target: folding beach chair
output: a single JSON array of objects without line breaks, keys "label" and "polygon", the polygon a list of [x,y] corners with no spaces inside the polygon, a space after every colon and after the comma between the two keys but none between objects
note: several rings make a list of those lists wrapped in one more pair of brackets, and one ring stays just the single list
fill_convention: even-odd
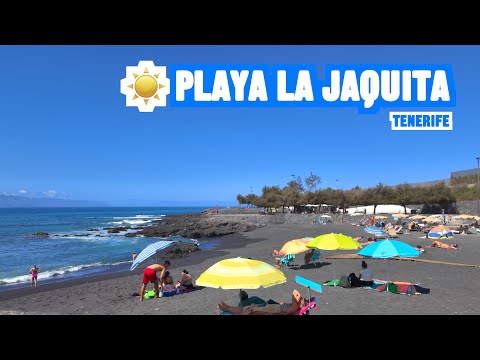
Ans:
[{"label": "folding beach chair", "polygon": [[323,290],[321,285],[310,280],[297,275],[295,279],[296,282],[308,288],[308,294],[309,302],[295,313],[294,315],[310,315],[310,310],[317,309],[316,298],[311,296],[311,290],[317,291],[317,292],[322,294]]},{"label": "folding beach chair", "polygon": [[289,266],[291,262],[295,259],[295,254],[286,254],[285,256],[279,259],[279,264],[282,266]]}]

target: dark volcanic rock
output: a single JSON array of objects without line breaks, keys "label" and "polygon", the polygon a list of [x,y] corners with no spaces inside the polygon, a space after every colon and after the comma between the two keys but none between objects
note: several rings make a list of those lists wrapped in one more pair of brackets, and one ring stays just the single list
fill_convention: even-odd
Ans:
[{"label": "dark volcanic rock", "polygon": [[171,259],[178,258],[186,256],[195,251],[199,251],[200,249],[197,244],[191,243],[182,242],[178,242],[176,247],[175,248],[164,255],[163,254],[163,258],[167,259]]},{"label": "dark volcanic rock", "polygon": [[161,224],[154,226],[147,227],[135,234],[147,237],[162,237],[175,236],[198,239],[221,236],[241,232],[251,231],[258,227],[256,225],[245,221],[218,219],[201,214],[187,214],[183,215],[174,215],[169,217]]},{"label": "dark volcanic rock", "polygon": [[33,233],[28,236],[35,237],[49,237],[49,234],[46,232],[36,232],[38,233]]},{"label": "dark volcanic rock", "polygon": [[108,233],[118,233],[122,231],[126,231],[126,230],[130,229],[130,226],[126,226],[122,227],[110,228],[105,228],[103,229],[108,229]]}]

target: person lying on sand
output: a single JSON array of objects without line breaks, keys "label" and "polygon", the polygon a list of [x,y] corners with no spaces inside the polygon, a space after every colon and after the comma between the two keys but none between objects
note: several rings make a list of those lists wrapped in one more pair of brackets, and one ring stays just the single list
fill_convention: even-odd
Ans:
[{"label": "person lying on sand", "polygon": [[275,258],[275,262],[277,267],[280,267],[280,257],[285,257],[283,256],[287,255],[282,252],[274,249],[272,253],[273,256],[279,256]]},{"label": "person lying on sand", "polygon": [[433,241],[431,245],[428,247],[435,247],[447,249],[458,249],[458,244],[454,244],[452,245],[444,243],[440,241]]},{"label": "person lying on sand", "polygon": [[262,306],[255,304],[244,306],[232,306],[225,304],[222,300],[222,302],[216,306],[219,310],[232,312],[232,314],[243,315],[253,314],[258,315],[291,315],[297,312],[301,308],[307,304],[307,300],[301,296],[301,294],[295,289],[292,294],[292,299],[291,303],[269,304]]},{"label": "person lying on sand", "polygon": [[376,242],[376,240],[371,238],[370,236],[367,240],[368,241],[362,242],[359,243],[363,246],[364,246],[368,245],[372,243]]},{"label": "person lying on sand", "polygon": [[416,246],[417,250],[418,250],[423,253],[426,253],[425,249],[420,245],[418,245]]}]

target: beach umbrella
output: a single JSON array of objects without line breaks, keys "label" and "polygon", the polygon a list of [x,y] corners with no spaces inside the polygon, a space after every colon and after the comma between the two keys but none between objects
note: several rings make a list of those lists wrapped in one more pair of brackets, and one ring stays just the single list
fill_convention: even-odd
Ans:
[{"label": "beach umbrella", "polygon": [[428,223],[441,222],[443,221],[440,217],[439,215],[433,215],[431,216],[430,216],[424,219],[425,222]]},{"label": "beach umbrella", "polygon": [[[365,247],[356,254],[366,257],[381,259],[386,259],[396,257],[417,257],[421,254],[419,250],[404,242],[396,240],[385,239],[370,244]],[[388,266],[388,261],[387,263],[387,292],[388,290],[389,273]]]},{"label": "beach umbrella", "polygon": [[388,216],[381,215],[377,215],[376,214],[375,219],[386,219],[387,217]]},{"label": "beach umbrella", "polygon": [[412,216],[408,219],[414,220],[418,220],[426,218],[426,216],[420,215],[416,215]]},{"label": "beach umbrella", "polygon": [[133,262],[131,266],[130,271],[134,270],[138,265],[152,259],[163,255],[174,248],[177,244],[177,242],[171,241],[158,241],[147,246],[141,251]]},{"label": "beach umbrella", "polygon": [[[316,248],[322,250],[352,250],[357,249],[362,247],[362,245],[351,237],[343,234],[335,233],[331,233],[329,234],[324,234],[316,237],[309,241],[306,245],[307,248]],[[335,265],[335,259],[333,259],[334,280],[336,278]]]},{"label": "beach umbrella", "polygon": [[267,288],[279,284],[286,283],[287,280],[284,274],[277,268],[265,262],[257,260],[238,257],[236,258],[225,259],[216,263],[203,272],[196,281],[196,285],[215,288],[230,289],[257,289],[261,287]]},{"label": "beach umbrella", "polygon": [[453,234],[450,228],[444,225],[434,226],[428,233],[428,238],[433,238],[438,239],[442,237],[453,237]]},{"label": "beach umbrella", "polygon": [[379,227],[373,226],[368,226],[364,228],[364,231],[371,234],[378,235],[386,235],[388,234]]},{"label": "beach umbrella", "polygon": [[311,237],[306,237],[306,238],[290,240],[285,243],[280,250],[280,253],[285,254],[298,254],[309,250],[310,249],[306,247],[306,244],[312,239],[314,238]]},{"label": "beach umbrella", "polygon": [[407,214],[401,213],[398,213],[391,215],[395,217],[399,217],[402,218],[410,216]]}]

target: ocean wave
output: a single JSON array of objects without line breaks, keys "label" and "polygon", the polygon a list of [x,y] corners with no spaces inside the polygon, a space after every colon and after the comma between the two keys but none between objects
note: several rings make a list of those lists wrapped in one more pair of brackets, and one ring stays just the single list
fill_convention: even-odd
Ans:
[{"label": "ocean wave", "polygon": [[[79,271],[94,267],[111,266],[122,265],[131,263],[131,261],[121,261],[123,262],[107,263],[98,263],[86,264],[74,266],[69,266],[56,269],[49,271],[40,272],[38,276],[39,280],[57,277],[68,273],[78,272]],[[31,282],[31,275],[22,275],[20,276],[0,279],[0,285],[8,285],[26,282]]]},{"label": "ocean wave", "polygon": [[115,221],[111,222],[108,224],[123,225],[127,224],[132,225],[137,225],[150,223],[153,220],[135,220],[131,219],[133,220],[129,220]]},{"label": "ocean wave", "polygon": [[129,216],[113,217],[113,219],[134,219],[151,218],[161,216],[159,217],[167,216],[165,215],[136,215],[134,216]]}]

